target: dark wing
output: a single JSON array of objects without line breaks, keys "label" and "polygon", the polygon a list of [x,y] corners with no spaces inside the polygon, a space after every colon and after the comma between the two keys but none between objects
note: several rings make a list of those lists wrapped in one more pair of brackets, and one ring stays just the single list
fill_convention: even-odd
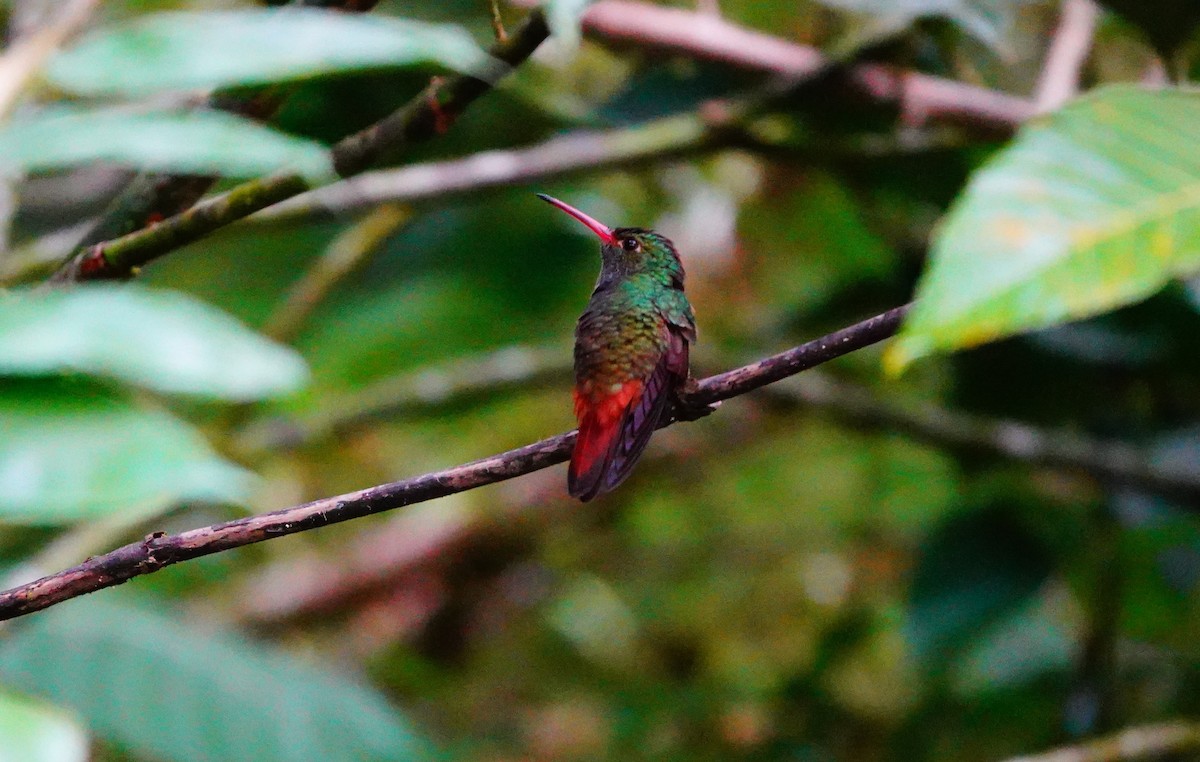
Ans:
[{"label": "dark wing", "polygon": [[683,331],[668,323],[669,342],[666,352],[644,384],[643,391],[639,398],[632,401],[623,418],[619,436],[615,438],[610,461],[599,484],[597,494],[610,491],[627,478],[647,445],[652,434],[659,426],[667,409],[674,390],[687,379],[689,363],[689,342]]}]

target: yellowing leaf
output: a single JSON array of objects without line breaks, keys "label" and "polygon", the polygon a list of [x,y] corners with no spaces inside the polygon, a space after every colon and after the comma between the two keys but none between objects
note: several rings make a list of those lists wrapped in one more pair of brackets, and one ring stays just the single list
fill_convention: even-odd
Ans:
[{"label": "yellowing leaf", "polygon": [[891,370],[899,370],[913,360],[936,351],[956,349],[1093,315],[1145,298],[1174,278],[1200,269],[1200,94],[1181,90],[1150,91],[1129,85],[1100,90],[1023,129],[1015,141],[977,173],[935,236],[929,266],[918,287],[917,304],[885,359]]}]

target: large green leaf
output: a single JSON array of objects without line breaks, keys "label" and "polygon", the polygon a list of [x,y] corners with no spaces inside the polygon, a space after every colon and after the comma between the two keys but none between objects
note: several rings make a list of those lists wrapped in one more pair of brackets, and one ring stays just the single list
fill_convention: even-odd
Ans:
[{"label": "large green leaf", "polygon": [[930,264],[919,285],[916,306],[886,358],[895,370],[932,351],[958,348],[1091,315],[1144,298],[1174,278],[1200,268],[1200,94],[1175,90],[1155,91],[1123,86],[1104,89],[1024,128],[1014,143],[979,171],[949,213],[934,242]]},{"label": "large green leaf", "polygon": [[9,379],[0,381],[0,520],[33,524],[57,524],[117,513],[150,513],[187,498],[237,502],[245,498],[251,484],[250,474],[219,459],[196,430],[163,411],[136,407],[87,382]]},{"label": "large green leaf", "polygon": [[18,623],[0,643],[0,678],[12,685],[74,708],[98,735],[149,759],[185,762],[307,762],[381,762],[421,759],[427,756],[426,746],[380,694],[347,676],[307,665],[294,657],[237,638],[173,620],[105,598],[95,597],[69,603]]},{"label": "large green leaf", "polygon": [[63,711],[30,699],[0,690],[0,762],[85,762],[90,758],[87,736],[76,722]]},{"label": "large green leaf", "polygon": [[0,375],[39,375],[70,372],[109,376],[164,392],[189,394],[233,400],[251,400],[291,391],[306,380],[306,366],[295,352],[254,333],[230,316],[181,293],[124,286],[91,286],[69,290],[11,292],[0,300]]},{"label": "large green leaf", "polygon": [[252,177],[285,168],[318,179],[333,172],[326,149],[318,143],[298,138],[232,115],[216,111],[172,112],[138,112],[112,109],[82,110],[54,107],[14,121],[0,130],[0,170],[7,173],[45,171],[94,162],[106,162],[138,168],[193,174],[216,174],[234,177]]},{"label": "large green leaf", "polygon": [[264,83],[330,73],[377,67],[435,63],[457,70],[481,73],[488,67],[488,58],[467,33],[456,26],[437,25],[402,19],[345,14],[315,9],[292,8],[210,12],[174,12],[155,14],[97,32],[53,59],[47,71],[52,80],[68,90],[90,94],[113,92],[139,94],[166,89],[188,89]]}]

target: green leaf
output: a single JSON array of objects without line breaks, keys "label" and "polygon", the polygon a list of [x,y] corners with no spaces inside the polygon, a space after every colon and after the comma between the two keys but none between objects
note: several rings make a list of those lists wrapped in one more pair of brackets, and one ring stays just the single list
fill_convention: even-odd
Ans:
[{"label": "green leaf", "polygon": [[39,375],[73,372],[108,376],[164,392],[243,401],[258,399],[294,390],[307,379],[304,361],[293,351],[256,334],[231,317],[182,293],[104,285],[66,290],[13,291],[0,300],[0,375]]},{"label": "green leaf", "polygon": [[415,736],[408,724],[380,694],[348,676],[302,663],[296,658],[250,642],[99,597],[74,601],[16,624],[0,643],[0,676],[10,684],[75,709],[99,736],[146,758],[184,762],[308,762],[402,761],[428,758],[425,744]]},{"label": "green leaf", "polygon": [[119,513],[152,513],[185,499],[238,502],[244,500],[251,486],[251,474],[218,458],[196,429],[162,411],[136,407],[91,384],[44,379],[35,381],[5,380],[0,387],[0,521],[34,524],[59,524]]},{"label": "green leaf", "polygon": [[327,150],[318,143],[298,138],[226,113],[212,111],[176,112],[136,112],[112,109],[80,110],[57,106],[13,121],[0,130],[0,171],[7,173],[48,171],[93,162],[106,162],[138,168],[192,174],[217,174],[232,177],[254,177],[284,168],[318,180],[333,173]]},{"label": "green leaf", "polygon": [[379,67],[439,64],[454,70],[483,74],[494,64],[465,31],[455,26],[431,24],[402,19],[348,14],[314,9],[290,8],[211,12],[170,12],[150,15],[91,34],[52,60],[47,73],[58,86],[83,94],[118,93],[133,95],[168,89],[187,89],[256,84]]},{"label": "green leaf", "polygon": [[933,351],[960,348],[1106,311],[1141,299],[1157,291],[1173,277],[1189,274],[1200,267],[1200,94],[1175,90],[1155,91],[1125,86],[1108,88],[1074,102],[1056,114],[1026,126],[1013,144],[979,171],[949,213],[934,241],[930,263],[919,285],[916,306],[885,358],[893,371]]},{"label": "green leaf", "polygon": [[544,3],[547,22],[553,36],[570,49],[577,47],[579,43],[581,35],[580,29],[582,16],[586,10],[595,0],[548,0]]},{"label": "green leaf", "polygon": [[0,689],[0,762],[87,762],[90,756],[87,736],[74,719],[59,709]]}]

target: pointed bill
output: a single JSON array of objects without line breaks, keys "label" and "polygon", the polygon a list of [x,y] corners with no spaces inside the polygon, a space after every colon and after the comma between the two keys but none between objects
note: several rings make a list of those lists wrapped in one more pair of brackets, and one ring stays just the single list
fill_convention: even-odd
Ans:
[{"label": "pointed bill", "polygon": [[536,195],[541,199],[574,217],[591,230],[606,243],[615,243],[612,229],[579,210],[557,199],[545,194],[539,193]]}]

